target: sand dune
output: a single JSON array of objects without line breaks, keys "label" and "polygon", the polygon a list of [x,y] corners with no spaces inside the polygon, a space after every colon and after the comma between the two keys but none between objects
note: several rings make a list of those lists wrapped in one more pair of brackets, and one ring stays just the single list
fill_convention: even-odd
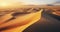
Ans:
[{"label": "sand dune", "polygon": [[[8,31],[13,32],[19,32],[17,31],[21,32],[29,26],[36,22],[37,21],[41,18],[41,13],[43,10],[42,8],[41,10],[35,13],[31,13],[24,16],[17,17],[16,19],[9,21],[0,25],[0,30],[7,29],[9,29],[1,32],[10,32]],[[17,27],[17,28],[16,29],[16,27]]]}]

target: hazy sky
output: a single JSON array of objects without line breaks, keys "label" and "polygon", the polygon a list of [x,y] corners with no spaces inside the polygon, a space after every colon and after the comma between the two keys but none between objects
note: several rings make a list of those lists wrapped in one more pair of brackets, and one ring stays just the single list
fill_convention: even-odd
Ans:
[{"label": "hazy sky", "polygon": [[23,2],[27,4],[47,4],[52,3],[58,1],[60,1],[60,0],[16,0],[22,2]]},{"label": "hazy sky", "polygon": [[60,0],[21,0],[19,1],[24,2],[28,4],[47,4],[52,3],[58,1],[60,1]]},{"label": "hazy sky", "polygon": [[38,4],[36,5],[41,4],[47,4],[52,3],[58,1],[60,1],[60,0],[1,0],[3,1],[0,0],[1,2],[4,1],[12,3],[13,2],[18,2],[26,4]]}]

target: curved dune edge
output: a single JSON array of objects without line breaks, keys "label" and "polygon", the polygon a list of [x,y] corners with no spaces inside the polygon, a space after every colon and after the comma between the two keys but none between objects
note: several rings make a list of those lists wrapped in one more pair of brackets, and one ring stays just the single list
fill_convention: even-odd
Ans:
[{"label": "curved dune edge", "polygon": [[30,19],[32,20],[28,23],[22,26],[20,26],[16,28],[10,29],[3,31],[1,32],[21,32],[28,27],[39,20],[41,17],[41,13],[43,9],[42,10],[34,14],[33,15]]}]

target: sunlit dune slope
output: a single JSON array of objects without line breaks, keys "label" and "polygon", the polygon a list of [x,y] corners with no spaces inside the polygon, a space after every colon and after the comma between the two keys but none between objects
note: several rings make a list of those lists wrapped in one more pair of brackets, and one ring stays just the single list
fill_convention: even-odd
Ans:
[{"label": "sunlit dune slope", "polygon": [[3,28],[8,28],[6,30],[2,30],[2,32],[21,32],[29,26],[38,21],[41,17],[41,13],[43,10],[42,8],[41,10],[35,13],[31,13],[24,16],[17,17],[16,19],[9,21],[0,25],[0,30]]},{"label": "sunlit dune slope", "polygon": [[7,14],[1,17],[0,18],[0,26],[2,24],[13,17],[11,14]]}]

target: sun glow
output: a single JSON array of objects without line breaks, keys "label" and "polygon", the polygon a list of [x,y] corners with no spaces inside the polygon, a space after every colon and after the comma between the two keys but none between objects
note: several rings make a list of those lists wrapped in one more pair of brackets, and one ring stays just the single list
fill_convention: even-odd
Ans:
[{"label": "sun glow", "polygon": [[2,7],[6,7],[9,6],[9,3],[5,2],[0,2],[0,6]]},{"label": "sun glow", "polygon": [[9,8],[15,8],[16,7],[17,8],[23,5],[23,3],[17,2],[11,2],[7,1],[9,2],[5,1],[1,1],[3,2],[0,2],[0,8],[4,9]]}]

